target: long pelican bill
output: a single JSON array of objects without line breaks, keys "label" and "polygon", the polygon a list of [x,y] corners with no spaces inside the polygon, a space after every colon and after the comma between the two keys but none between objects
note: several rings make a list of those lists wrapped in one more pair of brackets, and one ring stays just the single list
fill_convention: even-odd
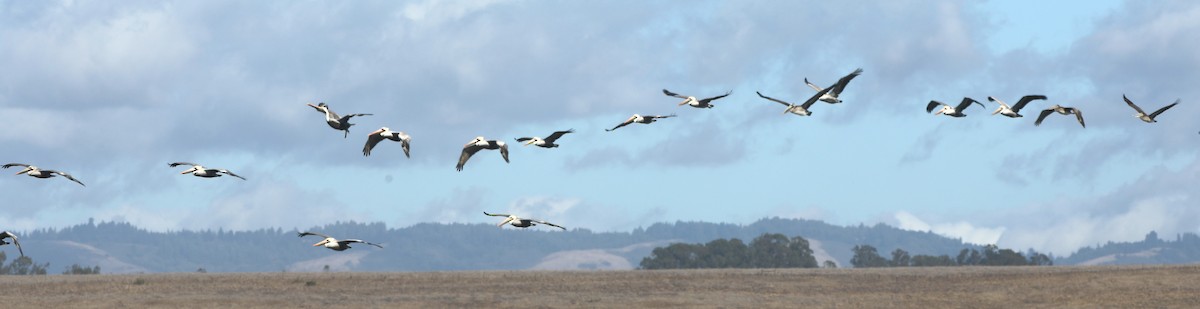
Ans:
[{"label": "long pelican bill", "polygon": [[527,146],[534,143],[537,140],[532,139],[524,143],[525,146]]}]

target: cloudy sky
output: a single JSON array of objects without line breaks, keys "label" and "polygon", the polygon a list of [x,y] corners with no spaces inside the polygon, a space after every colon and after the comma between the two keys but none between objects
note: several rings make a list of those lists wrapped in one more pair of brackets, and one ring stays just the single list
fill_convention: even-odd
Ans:
[{"label": "cloudy sky", "polygon": [[[153,230],[212,228],[306,227],[338,221],[382,221],[396,228],[420,222],[494,222],[480,211],[511,212],[598,231],[623,231],[658,222],[684,220],[742,223],[773,216],[818,219],[837,224],[884,223],[986,243],[1064,253],[1109,240],[1137,240],[1153,229],[1165,236],[1200,231],[1200,195],[1191,188],[1200,181],[1200,104],[1200,4],[1190,1],[688,1],[308,1],[120,1],[0,1],[0,161],[28,163],[71,173],[88,185],[8,174],[0,178],[0,229],[70,226],[89,219],[126,221]],[[865,72],[848,86],[841,105],[817,104],[811,118],[782,114],[782,106],[758,98],[754,92],[799,102],[812,94],[803,78],[825,85],[861,66]],[[496,152],[479,152],[460,173],[453,169],[462,145],[477,135],[510,142],[512,162],[506,165]],[[413,135],[412,158],[405,158],[396,143],[384,142],[368,158],[361,155],[365,134],[384,125]],[[966,95],[984,102],[988,109],[971,108],[966,118],[933,117],[923,110],[929,100],[956,102]],[[303,104],[326,101],[338,113],[374,113],[356,119],[349,138],[323,124],[323,116]],[[1026,94],[1045,94],[1050,100],[1031,104],[1022,119],[993,116],[989,95],[1011,102]],[[189,161],[233,170],[249,179],[183,177],[166,162]],[[711,109],[678,107],[661,89],[704,97],[733,91]],[[519,146],[511,139],[573,128],[556,150]],[[1037,110],[1053,104],[1079,107],[1088,119],[1084,130],[1070,117],[1054,115],[1035,128]],[[1134,119],[1121,94],[1150,110],[1183,99],[1151,125]],[[604,132],[633,114],[678,114],[676,118]]]}]

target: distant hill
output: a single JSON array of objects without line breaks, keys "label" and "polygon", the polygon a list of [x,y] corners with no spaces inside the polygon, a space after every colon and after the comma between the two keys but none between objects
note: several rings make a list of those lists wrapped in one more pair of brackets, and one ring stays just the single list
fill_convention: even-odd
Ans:
[{"label": "distant hill", "polygon": [[914,254],[955,254],[963,248],[977,248],[954,239],[926,232],[907,231],[884,225],[837,226],[814,220],[768,218],[746,225],[693,222],[660,223],[628,232],[597,233],[584,229],[562,231],[543,229],[518,230],[508,227],[501,229],[489,224],[420,224],[398,229],[387,228],[383,223],[340,222],[310,229],[337,237],[362,239],[382,243],[385,249],[359,245],[343,253],[310,246],[320,240],[315,237],[298,238],[296,232],[273,228],[250,231],[229,231],[219,230],[150,232],[122,222],[91,222],[60,229],[41,229],[24,233],[21,238],[27,254],[39,263],[49,262],[51,272],[55,273],[72,264],[101,266],[103,273],[168,272],[192,272],[202,268],[210,272],[323,271],[328,264],[330,270],[379,271],[513,270],[522,269],[631,269],[654,248],[674,242],[704,243],[719,238],[738,238],[748,241],[764,233],[779,233],[811,239],[820,263],[831,259],[839,265],[848,265],[853,245],[868,244],[887,252],[900,247]]},{"label": "distant hill", "polygon": [[1141,264],[1183,264],[1200,262],[1200,236],[1192,233],[1179,234],[1174,241],[1165,241],[1159,238],[1157,232],[1152,231],[1140,242],[1111,242],[1093,247],[1083,247],[1069,257],[1058,259],[1056,263],[1066,265],[1118,265]]}]

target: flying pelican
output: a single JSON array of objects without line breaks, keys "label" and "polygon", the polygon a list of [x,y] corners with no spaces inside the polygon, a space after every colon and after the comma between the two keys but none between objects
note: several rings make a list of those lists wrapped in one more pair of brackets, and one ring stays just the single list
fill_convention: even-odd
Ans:
[{"label": "flying pelican", "polygon": [[614,127],[610,129],[605,129],[605,131],[613,131],[621,127],[628,125],[632,123],[636,123],[649,124],[657,121],[657,119],[675,117],[676,115],[674,114],[663,116],[654,115],[642,116],[638,114],[635,114],[623,122]]},{"label": "flying pelican", "polygon": [[495,140],[486,140],[483,136],[478,136],[470,142],[464,145],[463,149],[456,167],[457,171],[461,171],[466,163],[473,154],[483,149],[488,149],[490,150],[499,149],[502,156],[507,164],[509,161],[507,145],[503,141]]},{"label": "flying pelican", "polygon": [[1025,95],[1016,104],[1010,107],[1004,102],[991,96],[986,97],[990,101],[995,102],[1001,105],[991,114],[993,115],[1000,114],[1012,118],[1024,117],[1018,113],[1023,107],[1033,100],[1045,100],[1048,98],[1043,95]]},{"label": "flying pelican", "polygon": [[1124,101],[1131,107],[1137,111],[1133,116],[1138,118],[1147,123],[1152,123],[1157,122],[1155,119],[1157,116],[1166,110],[1180,103],[1180,100],[1178,99],[1173,103],[1162,108],[1148,115],[1139,107],[1132,102],[1124,95],[1123,96]]},{"label": "flying pelican", "polygon": [[368,139],[363,149],[363,156],[369,156],[373,148],[381,141],[385,139],[401,142],[401,146],[406,157],[409,157],[411,136],[401,131],[393,131],[386,127],[382,127],[382,128],[368,134]]},{"label": "flying pelican", "polygon": [[325,238],[323,240],[313,245],[314,247],[319,246],[323,246],[326,248],[336,251],[343,251],[352,248],[348,245],[351,243],[361,243],[378,247],[383,248],[381,245],[357,239],[352,239],[338,240],[332,237],[323,234],[311,232],[302,232],[297,235],[301,237],[312,235],[323,237]]},{"label": "flying pelican", "polygon": [[1046,117],[1051,114],[1056,112],[1060,114],[1065,115],[1074,114],[1082,127],[1086,128],[1086,127],[1082,113],[1079,109],[1071,107],[1064,107],[1057,104],[1042,111],[1039,116],[1035,122],[1035,126],[1039,126]]},{"label": "flying pelican", "polygon": [[503,228],[504,224],[510,224],[515,227],[523,228],[527,228],[539,224],[543,224],[559,228],[565,231],[566,230],[564,227],[551,223],[544,221],[533,219],[523,219],[519,217],[513,215],[505,214],[492,214],[485,211],[484,214],[488,216],[507,217],[496,226]]},{"label": "flying pelican", "polygon": [[171,167],[176,167],[180,165],[191,165],[192,167],[180,173],[183,174],[192,173],[194,176],[208,178],[218,177],[223,176],[220,174],[224,174],[244,180],[247,180],[243,177],[235,174],[224,169],[216,169],[206,168],[198,164],[186,162],[175,162],[168,165]]},{"label": "flying pelican", "polygon": [[520,142],[524,142],[524,146],[533,145],[545,148],[555,148],[560,145],[553,143],[558,139],[562,137],[563,135],[574,132],[573,129],[570,129],[565,131],[558,131],[554,132],[550,135],[544,139],[537,137],[526,137],[516,138],[516,141]]},{"label": "flying pelican", "polygon": [[785,114],[790,113],[801,116],[809,116],[813,113],[808,109],[823,96],[835,88],[834,86],[831,86],[818,91],[815,95],[812,96],[800,105],[794,105],[785,101],[780,100],[766,96],[756,91],[756,93],[762,98],[782,104],[788,107],[782,112]]},{"label": "flying pelican", "polygon": [[1,166],[4,168],[9,168],[15,166],[21,166],[25,168],[14,175],[26,174],[29,176],[42,179],[49,178],[56,176],[62,176],[67,179],[86,187],[84,184],[69,174],[55,170],[43,169],[39,169],[38,167],[26,164],[18,163],[11,163]]},{"label": "flying pelican", "polygon": [[958,106],[953,107],[947,104],[934,100],[930,101],[927,106],[927,113],[932,112],[935,107],[941,104],[942,108],[934,115],[943,114],[953,117],[964,117],[967,115],[962,112],[973,103],[978,104],[982,107],[986,108],[982,103],[965,96]]},{"label": "flying pelican", "polygon": [[16,235],[8,231],[3,231],[5,232],[0,232],[0,246],[9,244],[9,242],[3,241],[7,238],[11,238],[12,242],[18,249],[21,256],[24,256],[22,247],[21,246]]},{"label": "flying pelican", "polygon": [[340,130],[344,131],[344,138],[348,136],[349,128],[355,124],[349,123],[350,118],[357,116],[368,116],[373,114],[350,114],[342,116],[338,116],[335,112],[332,111],[326,103],[321,102],[316,105],[309,103],[307,105],[326,115],[326,121],[329,126],[336,130]]},{"label": "flying pelican", "polygon": [[[860,75],[863,71],[860,67],[854,71],[838,80],[839,81],[830,87],[834,89],[821,96],[819,100],[827,103],[834,104],[843,102],[839,98],[839,96],[849,82],[854,78]],[[810,87],[819,92],[823,90],[823,89],[811,83],[805,77],[804,82]]]},{"label": "flying pelican", "polygon": [[731,94],[731,90],[725,94],[713,97],[703,99],[699,100],[692,96],[686,96],[671,92],[666,89],[662,89],[663,93],[668,96],[684,99],[685,100],[680,103],[676,105],[679,106],[687,105],[698,108],[711,108],[716,105],[710,104],[710,102],[727,96]]}]

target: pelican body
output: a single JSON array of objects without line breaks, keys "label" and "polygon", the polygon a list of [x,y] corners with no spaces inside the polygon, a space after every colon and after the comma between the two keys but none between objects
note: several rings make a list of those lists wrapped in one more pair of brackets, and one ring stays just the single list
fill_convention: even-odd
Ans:
[{"label": "pelican body", "polygon": [[678,94],[670,91],[666,89],[661,90],[665,95],[678,98],[685,99],[676,105],[679,106],[688,105],[697,108],[711,108],[716,106],[710,102],[723,98],[731,94],[731,91],[725,94],[713,97],[702,99],[697,99],[693,96],[687,96]]},{"label": "pelican body", "polygon": [[1161,108],[1150,114],[1146,114],[1142,109],[1135,104],[1124,95],[1123,94],[1123,98],[1126,103],[1136,111],[1136,113],[1132,115],[1147,123],[1153,123],[1157,122],[1156,117],[1163,112],[1167,110],[1180,103],[1180,100],[1178,99],[1173,103]]},{"label": "pelican body", "polygon": [[307,105],[325,114],[327,123],[332,129],[344,131],[344,138],[348,136],[349,128],[355,124],[348,122],[352,117],[361,116],[368,116],[373,114],[351,114],[340,116],[331,110],[327,104],[323,102],[321,102],[316,105],[309,103]]},{"label": "pelican body", "polygon": [[498,149],[505,162],[509,163],[509,154],[507,146],[503,141],[495,140],[486,140],[483,136],[479,136],[464,145],[460,158],[456,167],[457,171],[462,171],[467,161],[477,152],[484,149],[493,150]]},{"label": "pelican body", "polygon": [[[832,90],[820,96],[819,101],[825,102],[831,104],[835,104],[844,102],[838,98],[846,86],[852,79],[860,75],[863,71],[860,67],[854,71],[838,80],[835,84],[831,86]],[[809,87],[819,92],[823,90],[823,89],[811,83],[805,77],[804,81]]]},{"label": "pelican body", "polygon": [[613,131],[617,129],[633,123],[649,124],[657,121],[657,119],[661,119],[674,117],[677,115],[673,114],[664,116],[655,115],[651,115],[643,116],[638,114],[634,114],[629,118],[625,121],[621,123],[610,129],[605,129],[605,131]]},{"label": "pelican body", "polygon": [[208,178],[220,177],[224,174],[244,180],[247,180],[243,177],[224,169],[207,168],[198,164],[186,162],[176,162],[168,164],[171,167],[176,167],[182,165],[190,165],[190,168],[181,172],[180,175],[190,173],[194,176]]},{"label": "pelican body", "polygon": [[36,178],[44,179],[57,176],[61,176],[82,186],[87,186],[69,174],[67,173],[54,170],[45,169],[41,169],[35,166],[21,163],[10,163],[2,166],[4,168],[9,168],[15,166],[25,167],[22,170],[15,174],[16,175],[26,174],[27,175]]},{"label": "pelican body", "polygon": [[1071,107],[1067,107],[1061,106],[1057,104],[1042,111],[1038,117],[1035,122],[1035,126],[1040,126],[1040,125],[1046,117],[1053,113],[1057,113],[1063,115],[1068,115],[1073,114],[1076,116],[1077,120],[1082,127],[1086,128],[1086,127],[1082,113],[1079,109]]},{"label": "pelican body", "polygon": [[932,99],[927,105],[927,113],[932,112],[935,107],[942,106],[935,115],[943,114],[947,116],[958,118],[965,117],[966,115],[963,111],[973,103],[986,108],[983,104],[969,97],[964,97],[962,101],[956,106],[952,106]]},{"label": "pelican body", "polygon": [[312,235],[323,237],[325,238],[319,242],[312,245],[314,247],[321,246],[336,251],[343,251],[351,248],[350,243],[361,243],[378,247],[383,248],[381,245],[357,239],[352,239],[338,240],[332,237],[322,234],[311,232],[302,232],[297,235],[301,237]]},{"label": "pelican body", "polygon": [[524,219],[514,215],[504,214],[492,214],[485,211],[484,214],[490,216],[505,217],[505,219],[496,226],[503,228],[505,224],[520,228],[526,228],[540,224],[551,226],[566,230],[564,227],[548,222],[542,220],[532,219]]},{"label": "pelican body", "polygon": [[781,100],[766,96],[758,92],[756,92],[761,98],[787,106],[783,112],[785,114],[791,113],[800,116],[811,116],[812,112],[810,110],[811,106],[821,98],[836,88],[835,85],[820,90],[815,94],[806,100],[804,103],[797,105]]},{"label": "pelican body", "polygon": [[1018,102],[1011,107],[1004,102],[991,96],[986,97],[988,100],[999,104],[999,107],[991,114],[994,115],[999,114],[1011,118],[1015,118],[1024,117],[1018,112],[1031,101],[1036,100],[1045,100],[1048,98],[1043,95],[1028,95],[1022,97]]},{"label": "pelican body", "polygon": [[5,232],[0,232],[0,246],[7,245],[11,243],[4,240],[6,239],[10,239],[12,240],[11,244],[15,245],[22,257],[24,256],[22,247],[19,242],[18,238],[15,234],[8,231],[3,231]]},{"label": "pelican body", "polygon": [[573,133],[573,128],[565,131],[558,131],[554,132],[550,135],[545,138],[533,137],[526,137],[516,138],[516,141],[521,142],[526,146],[532,145],[544,148],[556,148],[560,146],[554,142],[561,137],[566,134]]},{"label": "pelican body", "polygon": [[368,134],[368,139],[363,149],[363,156],[369,156],[373,148],[380,142],[385,139],[398,142],[401,142],[401,146],[406,157],[410,157],[410,145],[411,137],[407,134],[401,131],[393,131],[386,127],[382,127],[382,128]]}]

